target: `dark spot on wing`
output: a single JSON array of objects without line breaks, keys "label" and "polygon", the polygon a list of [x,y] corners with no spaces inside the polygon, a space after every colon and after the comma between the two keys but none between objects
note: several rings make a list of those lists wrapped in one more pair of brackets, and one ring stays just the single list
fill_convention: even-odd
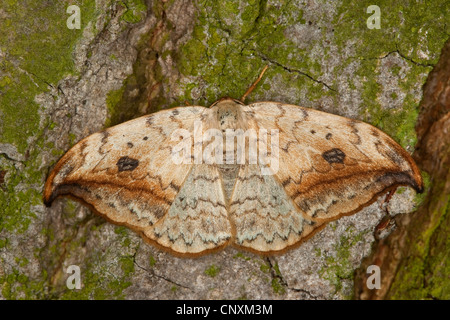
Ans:
[{"label": "dark spot on wing", "polygon": [[131,148],[133,147],[133,143],[129,142],[128,141],[127,145],[130,149]]},{"label": "dark spot on wing", "polygon": [[173,110],[172,113],[174,115],[178,115],[179,113],[179,111],[177,110]]},{"label": "dark spot on wing", "polygon": [[101,141],[104,145],[107,141],[107,137],[108,138],[110,134],[108,134],[110,133],[106,130],[102,132],[102,139]]},{"label": "dark spot on wing", "polygon": [[314,130],[309,131],[312,133],[310,134],[315,134],[317,132]]},{"label": "dark spot on wing", "polygon": [[332,149],[327,151],[322,154],[322,157],[329,163],[339,163],[343,164],[345,157],[346,156],[344,152],[338,148],[334,148]]},{"label": "dark spot on wing", "polygon": [[178,192],[180,191],[181,187],[177,185],[172,182],[171,182],[169,186],[173,189]]},{"label": "dark spot on wing", "polygon": [[162,208],[158,206],[153,206],[151,212],[152,210],[152,212],[155,216],[158,219],[162,218],[165,214],[165,210]]},{"label": "dark spot on wing", "polygon": [[148,137],[146,136],[142,139],[144,140],[148,140]]},{"label": "dark spot on wing", "polygon": [[327,140],[331,139],[332,135],[333,134],[329,133],[326,135],[326,138]]},{"label": "dark spot on wing", "polygon": [[103,146],[109,141],[107,141],[110,134],[108,134],[110,133],[106,130],[101,133],[102,135],[101,143],[98,149],[98,151],[100,154],[104,154],[105,152],[102,150]]},{"label": "dark spot on wing", "polygon": [[139,165],[139,161],[136,159],[130,158],[127,156],[123,156],[125,157],[121,157],[116,164],[118,167],[119,172],[126,171],[132,171]]}]

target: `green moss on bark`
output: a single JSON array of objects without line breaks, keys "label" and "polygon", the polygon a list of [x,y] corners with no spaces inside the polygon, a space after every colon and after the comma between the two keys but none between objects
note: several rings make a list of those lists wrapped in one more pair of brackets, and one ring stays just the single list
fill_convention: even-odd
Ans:
[{"label": "green moss on bark", "polygon": [[66,300],[82,300],[93,299],[97,300],[114,299],[124,299],[124,290],[131,285],[130,279],[130,275],[134,270],[132,265],[126,257],[120,262],[123,273],[122,275],[116,275],[112,274],[107,265],[97,265],[92,262],[87,264],[85,268],[81,270],[82,280],[82,289],[65,290],[59,299]]},{"label": "green moss on bark", "polygon": [[[43,149],[52,150],[52,146],[43,145],[43,132],[46,127],[52,129],[53,124],[44,119],[43,124],[38,113],[41,107],[34,100],[35,96],[43,92],[47,92],[51,86],[55,87],[57,83],[63,76],[76,73],[72,55],[75,44],[82,35],[82,30],[75,29],[71,30],[67,28],[66,21],[69,16],[66,12],[66,3],[59,3],[50,5],[46,2],[41,2],[23,0],[1,3],[0,8],[6,14],[0,27],[0,33],[6,36],[0,39],[0,50],[6,54],[0,61],[1,67],[7,76],[2,78],[2,93],[0,97],[0,113],[2,117],[0,124],[0,142],[14,145],[20,154],[25,155],[24,170],[17,170],[13,165],[6,167],[9,174],[6,183],[8,192],[0,194],[0,201],[4,211],[0,221],[0,228],[26,230],[33,213],[31,207],[40,203],[40,195],[36,188],[31,187],[27,190],[18,191],[16,188],[20,182],[30,186],[41,183],[43,175],[40,165],[40,160],[39,156]],[[80,6],[82,29],[95,17],[95,0],[81,1],[71,3]]]},{"label": "green moss on bark", "polygon": [[408,255],[402,263],[391,286],[388,297],[392,299],[437,299],[446,300],[450,299],[450,280],[448,276],[450,273],[450,239],[448,235],[450,232],[450,195],[440,194],[442,195],[434,196],[428,208],[435,208],[430,210],[430,216],[424,229],[423,224],[417,225],[417,232],[412,231],[413,235],[410,239]]},{"label": "green moss on bark", "polygon": [[[82,35],[82,30],[68,29],[66,25],[66,20],[70,15],[66,13],[67,4],[63,2],[52,4],[36,1],[22,0],[5,2],[0,5],[4,13],[0,27],[0,33],[5,36],[0,38],[0,50],[6,55],[0,61],[2,68],[8,78],[3,77],[2,95],[0,97],[0,106],[3,120],[0,127],[1,139],[3,143],[10,143],[15,145],[20,153],[24,153],[29,146],[25,137],[36,136],[41,128],[39,124],[40,119],[38,113],[40,107],[33,99],[39,93],[48,91],[50,86],[56,86],[57,82],[64,76],[75,73],[72,54],[75,44]],[[95,17],[95,0],[78,0],[71,3],[80,7],[82,29]]]},{"label": "green moss on bark", "polygon": [[220,267],[217,266],[213,264],[204,271],[204,274],[210,277],[216,277],[220,271]]},{"label": "green moss on bark", "polygon": [[285,288],[282,284],[279,278],[273,278],[271,282],[271,286],[275,294],[282,295],[286,293],[286,289]]},{"label": "green moss on bark", "polygon": [[[45,173],[41,166],[41,154],[43,150],[59,153],[52,145],[44,143],[45,138],[44,133],[46,129],[53,130],[56,125],[48,120],[40,118],[41,107],[35,100],[36,96],[56,87],[59,80],[65,76],[76,73],[72,54],[76,43],[81,38],[83,30],[96,15],[95,0],[84,0],[72,1],[71,4],[80,6],[81,12],[81,30],[67,28],[66,21],[70,15],[65,12],[69,4],[62,2],[53,3],[42,1],[19,0],[2,2],[0,8],[2,19],[0,26],[0,58],[0,67],[2,74],[0,78],[0,143],[7,144],[17,149],[18,159],[11,159],[3,153],[0,154],[0,165],[6,172],[5,181],[0,197],[0,232],[20,234],[26,232],[33,221],[37,218],[36,207],[42,205],[42,196],[40,189]],[[21,257],[7,274],[0,278],[1,296],[11,299],[21,298],[34,299],[46,297],[47,274],[43,270],[38,279],[31,278],[27,273],[23,258]],[[5,262],[3,255],[0,259],[0,265]],[[33,252],[38,256],[40,252]]]},{"label": "green moss on bark", "polygon": [[0,281],[1,295],[6,299],[14,300],[21,299],[45,299],[46,295],[45,286],[47,278],[47,274],[44,272],[40,280],[30,279],[26,274],[22,273],[19,269],[13,268],[12,272],[4,276],[0,277]]},{"label": "green moss on bark", "polygon": [[[224,95],[239,98],[254,80],[266,64],[272,64],[272,68],[267,71],[262,83],[249,98],[256,95],[262,89],[270,88],[270,79],[277,74],[283,74],[287,86],[295,86],[300,90],[304,87],[312,98],[320,91],[323,95],[323,86],[286,70],[302,70],[314,77],[320,76],[321,70],[319,56],[316,61],[308,54],[307,49],[301,49],[284,35],[290,25],[297,23],[305,23],[302,13],[293,2],[284,1],[277,5],[264,1],[226,1],[220,2],[207,0],[198,2],[198,15],[192,38],[181,49],[177,60],[180,70],[184,75],[201,77],[203,81],[209,84],[203,96],[197,102],[203,105],[208,105]],[[180,97],[180,101],[187,100],[192,102],[192,84],[183,84],[185,95]],[[195,85],[200,89],[201,83]]]},{"label": "green moss on bark", "polygon": [[[347,298],[351,298],[348,292],[344,292],[342,281],[344,280],[348,280],[352,281],[354,277],[354,268],[355,270],[354,262],[351,261],[351,251],[354,246],[363,239],[366,231],[358,232],[352,227],[349,227],[346,231],[345,235],[341,236],[339,242],[334,245],[336,251],[336,255],[324,255],[325,262],[325,266],[319,271],[319,275],[324,279],[328,280],[335,288],[335,293],[343,294]],[[318,251],[317,254],[321,254]]]},{"label": "green moss on bark", "polygon": [[[413,6],[407,0],[398,2],[382,1],[377,3],[381,11],[381,29],[367,29],[367,20],[371,14],[366,13],[366,8],[374,3],[369,0],[355,2],[351,1],[343,1],[334,20],[336,42],[342,51],[351,43],[353,54],[342,63],[341,70],[357,59],[360,63],[357,73],[363,80],[362,98],[364,103],[361,110],[364,120],[368,121],[386,132],[412,153],[416,140],[416,134],[414,128],[417,118],[420,99],[411,89],[422,86],[431,67],[437,62],[440,50],[447,39],[442,32],[450,33],[450,29],[447,22],[450,17],[450,12],[444,8],[444,3],[435,0],[432,4],[428,3],[418,3]],[[398,77],[399,86],[404,92],[406,96],[401,107],[393,110],[387,106],[382,106],[379,101],[379,95],[383,89],[377,80],[380,60],[391,54],[397,54],[408,63],[408,70],[401,70],[400,66],[393,65],[391,71],[393,76]]]},{"label": "green moss on bark", "polygon": [[145,1],[141,0],[126,0],[124,1],[119,1],[119,4],[123,5],[126,9],[126,11],[122,14],[121,19],[127,22],[132,23],[136,23],[140,22],[144,18],[145,12],[147,8]]}]

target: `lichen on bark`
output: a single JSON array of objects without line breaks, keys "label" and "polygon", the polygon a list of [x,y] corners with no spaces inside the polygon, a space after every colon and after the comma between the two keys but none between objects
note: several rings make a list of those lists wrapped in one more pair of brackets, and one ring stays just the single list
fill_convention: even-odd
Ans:
[{"label": "lichen on bark", "polygon": [[450,97],[449,93],[450,83],[450,41],[446,42],[439,61],[428,77],[424,90],[424,95],[420,109],[421,110],[416,128],[419,138],[414,157],[423,170],[427,172],[428,179],[427,187],[429,191],[420,203],[420,208],[410,216],[401,217],[398,221],[399,228],[389,238],[376,243],[372,254],[364,264],[370,264],[375,261],[383,267],[383,290],[371,292],[364,287],[365,276],[359,275],[357,283],[357,297],[367,299],[437,299],[448,300],[450,296],[450,261],[449,257],[450,251],[449,234],[450,210],[450,147],[446,131],[450,124]]}]

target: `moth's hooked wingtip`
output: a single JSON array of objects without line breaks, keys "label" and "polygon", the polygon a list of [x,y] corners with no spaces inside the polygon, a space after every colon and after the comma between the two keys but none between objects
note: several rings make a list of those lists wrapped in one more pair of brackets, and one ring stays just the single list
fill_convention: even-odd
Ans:
[{"label": "moth's hooked wingtip", "polygon": [[47,178],[44,188],[43,197],[43,202],[46,207],[50,207],[57,195],[55,192],[55,188],[53,188],[53,177],[52,175]]},{"label": "moth's hooked wingtip", "polygon": [[55,199],[62,195],[67,195],[63,192],[61,192],[61,188],[57,187],[58,188],[53,188],[53,190],[47,193],[45,192],[44,191],[43,202],[46,207],[51,207],[52,203],[56,200]]},{"label": "moth's hooked wingtip", "polygon": [[44,196],[43,201],[44,205],[48,208],[52,206],[51,205],[53,201],[49,199],[46,199]]},{"label": "moth's hooked wingtip", "polygon": [[425,187],[424,187],[423,183],[421,184],[417,184],[419,185],[414,186],[415,191],[420,194],[424,192],[425,191]]},{"label": "moth's hooked wingtip", "polygon": [[409,186],[413,188],[416,192],[417,193],[421,194],[422,193],[426,190],[425,189],[423,181],[421,177],[419,178],[415,177],[411,177],[411,179],[410,183],[408,183]]},{"label": "moth's hooked wingtip", "polygon": [[419,174],[415,176],[414,181],[415,182],[413,186],[416,192],[420,194],[424,192],[425,190],[424,182],[422,176],[419,171]]},{"label": "moth's hooked wingtip", "polygon": [[45,191],[44,190],[43,198],[43,202],[46,207],[51,207],[51,205],[54,199],[53,193],[50,193],[50,194]]}]

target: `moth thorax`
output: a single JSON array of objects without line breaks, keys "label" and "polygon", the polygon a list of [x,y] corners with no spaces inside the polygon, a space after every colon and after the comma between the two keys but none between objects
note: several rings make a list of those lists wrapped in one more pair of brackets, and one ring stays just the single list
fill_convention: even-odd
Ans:
[{"label": "moth thorax", "polygon": [[223,142],[224,147],[223,150],[223,163],[230,163],[227,157],[231,157],[235,160],[231,162],[236,164],[236,160],[238,149],[237,145],[238,141],[238,136],[243,135],[247,127],[243,118],[243,114],[241,111],[241,106],[233,100],[225,100],[218,103],[216,107],[216,117],[218,129],[222,132]]},{"label": "moth thorax", "polygon": [[224,100],[226,101],[219,102],[216,106],[216,117],[218,125],[218,129],[223,132],[227,129],[241,129],[245,130],[245,123],[241,109],[241,105],[231,100]]}]

